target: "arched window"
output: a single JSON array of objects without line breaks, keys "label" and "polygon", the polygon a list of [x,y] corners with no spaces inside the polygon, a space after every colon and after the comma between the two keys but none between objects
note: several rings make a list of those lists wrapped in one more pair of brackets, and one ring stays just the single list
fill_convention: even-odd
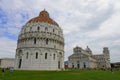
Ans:
[{"label": "arched window", "polygon": [[60,66],[60,61],[58,61],[58,69],[60,69],[61,65]]},{"label": "arched window", "polygon": [[54,28],[53,31],[54,32],[55,32]]},{"label": "arched window", "polygon": [[48,44],[48,39],[46,39],[46,44]]},{"label": "arched window", "polygon": [[32,29],[32,27],[30,27],[30,32]]},{"label": "arched window", "polygon": [[40,27],[37,27],[38,32],[40,29]]},{"label": "arched window", "polygon": [[59,51],[59,56],[62,57],[62,53],[60,52]]},{"label": "arched window", "polygon": [[74,63],[72,63],[72,68],[74,68]]},{"label": "arched window", "polygon": [[86,68],[86,64],[87,63],[83,62],[83,67]]},{"label": "arched window", "polygon": [[45,59],[47,59],[47,53],[45,53]]},{"label": "arched window", "polygon": [[22,52],[23,54],[22,50],[19,50],[18,53],[18,57],[21,58],[22,56]]},{"label": "arched window", "polygon": [[27,59],[28,59],[28,55],[29,53],[27,51],[26,58]]},{"label": "arched window", "polygon": [[34,38],[34,44],[36,44],[36,38]]},{"label": "arched window", "polygon": [[48,29],[49,28],[45,27],[45,31],[48,31]]},{"label": "arched window", "polygon": [[38,52],[36,52],[36,59],[38,59]]},{"label": "arched window", "polygon": [[55,54],[53,54],[53,60],[55,60]]}]

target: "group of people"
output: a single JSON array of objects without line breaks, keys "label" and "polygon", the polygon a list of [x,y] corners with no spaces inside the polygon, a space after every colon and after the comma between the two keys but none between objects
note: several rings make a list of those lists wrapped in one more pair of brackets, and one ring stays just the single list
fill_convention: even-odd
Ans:
[{"label": "group of people", "polygon": [[11,67],[9,68],[3,68],[1,69],[2,73],[2,75],[4,75],[7,69],[8,71],[9,69],[9,73],[12,74],[14,69]]}]

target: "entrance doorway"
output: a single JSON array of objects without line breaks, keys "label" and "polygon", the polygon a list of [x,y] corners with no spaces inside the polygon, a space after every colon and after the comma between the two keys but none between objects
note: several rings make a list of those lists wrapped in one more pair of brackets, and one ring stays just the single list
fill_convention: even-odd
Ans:
[{"label": "entrance doorway", "polygon": [[18,68],[21,68],[22,60],[22,52],[23,54],[22,50],[19,50],[18,53],[18,57],[17,55],[18,59]]},{"label": "entrance doorway", "polygon": [[58,61],[58,69],[60,69],[60,61]]},{"label": "entrance doorway", "polygon": [[86,65],[84,61],[84,68],[86,68]]},{"label": "entrance doorway", "polygon": [[18,68],[21,68],[22,59],[19,60],[19,64]]},{"label": "entrance doorway", "polygon": [[80,68],[80,64],[77,64],[77,68]]}]

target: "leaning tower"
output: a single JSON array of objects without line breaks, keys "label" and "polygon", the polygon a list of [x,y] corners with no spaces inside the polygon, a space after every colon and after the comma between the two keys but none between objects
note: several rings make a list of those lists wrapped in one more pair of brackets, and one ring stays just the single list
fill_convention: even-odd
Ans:
[{"label": "leaning tower", "polygon": [[24,25],[23,26],[18,37],[16,53],[15,58],[15,69],[30,70],[59,70],[64,68],[64,41],[63,32],[59,25],[52,19],[50,17],[48,12],[44,10],[40,12],[39,16],[35,17],[30,20]]},{"label": "leaning tower", "polygon": [[107,68],[111,68],[110,63],[110,55],[108,47],[104,47],[103,49],[103,53],[105,61],[105,67]]}]

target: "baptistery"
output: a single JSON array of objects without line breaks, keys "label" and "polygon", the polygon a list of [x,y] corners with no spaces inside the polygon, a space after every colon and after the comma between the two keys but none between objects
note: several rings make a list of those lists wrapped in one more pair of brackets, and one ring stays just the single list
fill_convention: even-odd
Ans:
[{"label": "baptistery", "polygon": [[44,10],[40,12],[39,16],[36,17],[31,19],[24,25],[23,25],[19,34],[17,42],[17,46],[15,58],[15,69],[26,70],[59,70],[64,69],[64,41],[63,32],[59,25],[51,18],[50,19],[49,13],[45,10]]}]

